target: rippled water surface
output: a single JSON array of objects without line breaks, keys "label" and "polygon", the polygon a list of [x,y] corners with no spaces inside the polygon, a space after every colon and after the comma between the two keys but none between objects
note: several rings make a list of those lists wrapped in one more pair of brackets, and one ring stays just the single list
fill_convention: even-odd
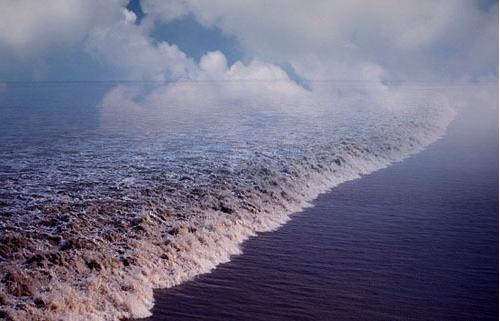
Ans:
[{"label": "rippled water surface", "polygon": [[495,112],[481,118],[474,117],[471,111],[459,115],[446,136],[423,152],[404,161],[355,181],[345,183],[316,199],[314,207],[305,210],[276,232],[262,234],[243,244],[244,254],[221,266],[211,273],[172,289],[158,291],[153,316],[147,320],[404,320],[498,320],[498,144]]},{"label": "rippled water surface", "polygon": [[[386,167],[424,149],[443,135],[455,114],[445,99],[432,92],[403,92],[374,100],[364,95],[340,96],[335,99],[317,99],[307,94],[300,100],[274,93],[271,97],[251,96],[251,84],[227,84],[228,95],[199,97],[167,95],[169,85],[92,83],[8,83],[0,95],[0,160],[0,315],[22,320],[59,320],[64,319],[109,320],[148,316],[153,305],[153,289],[173,287],[211,270],[241,253],[240,244],[257,233],[274,230],[289,220],[289,216],[305,207],[320,194],[342,183]],[[327,231],[328,235],[341,236],[327,229],[307,232],[308,239]],[[381,244],[374,237],[363,240],[367,249]],[[319,273],[312,265],[309,272],[302,267],[304,275]],[[334,242],[321,250],[333,254],[329,247],[339,245]],[[320,276],[310,281],[325,283]],[[211,83],[187,86],[215,86]],[[294,275],[292,266],[287,274]],[[296,291],[311,291],[306,287]]]}]

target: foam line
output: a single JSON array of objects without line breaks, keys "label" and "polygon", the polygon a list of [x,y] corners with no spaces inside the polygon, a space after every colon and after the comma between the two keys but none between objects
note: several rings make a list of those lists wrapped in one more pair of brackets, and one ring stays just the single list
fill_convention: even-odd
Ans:
[{"label": "foam line", "polygon": [[[81,173],[81,177],[98,175],[100,166],[108,173],[103,182],[87,182],[85,186],[58,185],[57,198],[39,200],[33,191],[18,194],[31,200],[20,204],[14,200],[4,207],[3,220],[0,227],[0,310],[4,317],[16,320],[116,320],[149,316],[154,302],[153,290],[175,286],[230,260],[231,256],[241,254],[241,243],[260,232],[272,231],[288,221],[291,215],[310,205],[317,196],[340,184],[385,167],[423,149],[443,135],[454,114],[449,107],[426,105],[386,115],[342,129],[337,136],[323,127],[312,135],[292,135],[293,131],[266,150],[253,150],[251,141],[238,147],[237,152],[225,151],[223,142],[201,144],[209,155],[225,154],[222,162],[217,156],[182,155],[163,155],[158,151],[142,151],[156,156],[143,159],[140,152],[133,154],[134,166],[130,165],[131,156],[124,157],[123,173],[138,173],[122,175],[119,168],[106,168],[104,157]],[[12,194],[26,182],[18,175],[18,181],[5,186]],[[122,164],[117,155],[112,164]],[[167,162],[168,170],[162,168]]]}]

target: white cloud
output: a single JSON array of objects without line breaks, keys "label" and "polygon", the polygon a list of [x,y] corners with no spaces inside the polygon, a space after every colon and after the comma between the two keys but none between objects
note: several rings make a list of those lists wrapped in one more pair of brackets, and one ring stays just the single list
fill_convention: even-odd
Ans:
[{"label": "white cloud", "polygon": [[[101,111],[102,121],[107,125],[112,124],[117,121],[125,121],[129,126],[145,120],[160,123],[147,126],[161,126],[162,119],[174,117],[176,112],[189,110],[192,114],[214,112],[221,108],[246,108],[251,106],[257,109],[268,110],[279,110],[287,112],[314,112],[314,106],[317,102],[312,92],[303,88],[289,78],[286,72],[274,65],[257,60],[245,64],[238,62],[228,67],[226,57],[219,51],[208,53],[202,57],[196,69],[196,73],[191,80],[156,84],[152,90],[137,85],[127,86],[117,86],[108,93],[101,103]],[[121,115],[127,119],[117,119],[117,115]],[[154,116],[144,118],[145,114]],[[142,117],[134,117],[140,114]]]},{"label": "white cloud", "polygon": [[148,34],[148,30],[135,24],[135,14],[126,9],[122,8],[123,15],[121,19],[109,24],[94,28],[90,31],[86,40],[86,50],[97,58],[126,72],[129,78],[135,80],[161,80],[185,78],[192,78],[196,70],[195,63],[174,45],[169,44],[166,42],[155,42]]},{"label": "white cloud", "polygon": [[[484,66],[484,62],[462,55],[473,47],[487,58],[487,63],[495,63],[498,32],[489,32],[497,26],[498,14],[494,7],[489,13],[481,10],[477,2],[468,0],[443,0],[433,1],[393,0],[368,1],[362,0],[331,1],[327,0],[314,1],[286,0],[267,1],[223,0],[204,1],[200,0],[183,0],[173,1],[143,0],[144,7],[150,12],[155,11],[151,16],[161,21],[167,22],[190,13],[204,26],[220,28],[224,33],[237,37],[249,57],[255,56],[274,62],[292,64],[301,75],[311,78],[342,79],[360,77],[359,71],[364,63],[373,63],[384,66],[403,77],[412,78],[412,74],[419,73],[421,77],[447,78],[479,69],[478,65]],[[442,71],[439,75],[435,70],[446,58],[436,61],[436,51],[445,51],[448,59],[458,55],[463,62],[453,75],[446,74],[450,70]],[[319,68],[311,69],[311,61],[319,61]],[[352,74],[336,75],[350,69]]]},{"label": "white cloud", "polygon": [[[228,67],[226,57],[220,52],[208,52],[202,57],[191,80],[156,84],[153,89],[135,85],[129,86],[125,85],[117,86],[106,95],[101,104],[101,114],[103,123],[107,126],[117,121],[117,116],[121,115],[128,126],[137,124],[137,122],[148,121],[147,125],[139,123],[139,127],[150,128],[161,125],[164,120],[174,118],[176,112],[188,110],[191,114],[208,113],[216,113],[229,108],[247,108],[251,107],[255,110],[272,110],[284,113],[315,113],[330,108],[348,108],[365,111],[382,108],[393,111],[402,110],[410,104],[422,104],[423,97],[404,86],[392,87],[384,85],[382,81],[383,69],[373,64],[365,64],[361,70],[362,78],[370,84],[363,87],[357,86],[338,89],[330,83],[319,83],[309,89],[304,88],[289,78],[286,72],[278,66],[255,59],[246,64],[239,61]],[[426,92],[426,101],[433,100],[438,104],[438,98],[432,99],[430,93]]]},{"label": "white cloud", "polygon": [[146,19],[155,20],[159,20],[165,23],[168,23],[176,19],[183,17],[189,13],[188,9],[185,3],[177,0],[151,0],[147,1],[142,1],[141,4],[143,12],[146,14]]},{"label": "white cloud", "polygon": [[2,0],[0,14],[0,53],[6,65],[20,64],[27,67],[29,61],[35,62],[37,72],[42,78],[52,67],[45,62],[52,52],[63,52],[68,47],[89,53],[97,60],[115,68],[126,78],[153,80],[187,78],[196,79],[210,68],[223,68],[221,61],[206,60],[200,67],[173,43],[158,41],[152,37],[153,29],[189,15],[196,18],[203,26],[219,28],[226,34],[238,40],[247,61],[255,59],[268,63],[291,65],[301,77],[310,79],[363,80],[365,67],[370,64],[383,68],[383,77],[407,79],[449,79],[484,75],[497,76],[498,56],[498,4],[493,4],[488,12],[479,8],[478,2],[469,0],[385,0],[375,1],[353,0],[333,1],[327,0],[309,1],[297,0],[255,1],[235,0],[142,0],[141,5],[146,15],[139,25],[134,13],[125,9],[128,0],[101,1],[97,0]]},{"label": "white cloud", "polygon": [[125,22],[129,24],[135,24],[137,19],[137,17],[135,13],[126,9],[127,8],[123,8],[122,11],[123,14],[125,18]]},{"label": "white cloud", "polygon": [[118,8],[122,7],[126,1],[122,0],[101,1],[97,0],[54,0],[48,1],[26,0],[2,0],[0,14],[0,47],[8,47],[19,55],[27,57],[38,54],[55,46],[79,43],[85,38],[88,29],[115,19],[119,14]]}]

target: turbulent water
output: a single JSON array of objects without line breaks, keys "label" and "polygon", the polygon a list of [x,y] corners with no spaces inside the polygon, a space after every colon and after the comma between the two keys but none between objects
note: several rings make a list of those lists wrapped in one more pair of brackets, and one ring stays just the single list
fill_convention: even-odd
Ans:
[{"label": "turbulent water", "polygon": [[117,107],[101,99],[110,86],[77,84],[11,85],[0,96],[0,113],[2,118],[0,148],[0,317],[22,320],[118,320],[122,318],[147,316],[153,304],[153,289],[173,286],[211,269],[240,252],[239,244],[257,232],[272,230],[287,221],[290,215],[304,207],[320,193],[339,184],[384,167],[422,149],[442,135],[454,114],[444,101],[425,94],[402,108],[380,108],[363,99],[350,101],[349,106],[329,105],[302,107],[280,105],[280,97],[275,97],[271,108],[257,99],[255,103],[221,104],[206,102],[212,108],[183,108],[177,104],[139,108],[125,104]]}]

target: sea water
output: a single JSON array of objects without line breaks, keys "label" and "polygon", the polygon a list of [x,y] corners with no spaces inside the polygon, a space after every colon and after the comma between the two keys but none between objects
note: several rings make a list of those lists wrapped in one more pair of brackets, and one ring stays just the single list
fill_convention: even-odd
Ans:
[{"label": "sea water", "polygon": [[243,244],[243,254],[220,266],[212,273],[200,276],[175,288],[158,290],[152,317],[145,320],[220,320],[278,321],[293,320],[313,321],[322,320],[498,320],[498,110],[494,108],[486,113],[484,106],[468,106],[459,112],[444,138],[429,146],[426,150],[403,161],[357,180],[343,183],[314,201],[314,207],[306,209],[277,231],[260,235]]},{"label": "sea water", "polygon": [[0,300],[2,317],[42,320],[50,319],[103,320],[148,316],[154,303],[153,289],[173,287],[210,270],[241,252],[240,244],[257,233],[276,229],[320,194],[339,184],[378,170],[420,151],[443,135],[455,114],[446,100],[427,93],[398,106],[378,105],[363,97],[351,99],[343,104],[331,102],[307,105],[277,95],[246,100],[213,101],[205,96],[195,104],[179,99],[173,101],[130,99],[118,99],[149,85],[97,83],[10,83],[3,86],[0,96],[0,216]]}]

